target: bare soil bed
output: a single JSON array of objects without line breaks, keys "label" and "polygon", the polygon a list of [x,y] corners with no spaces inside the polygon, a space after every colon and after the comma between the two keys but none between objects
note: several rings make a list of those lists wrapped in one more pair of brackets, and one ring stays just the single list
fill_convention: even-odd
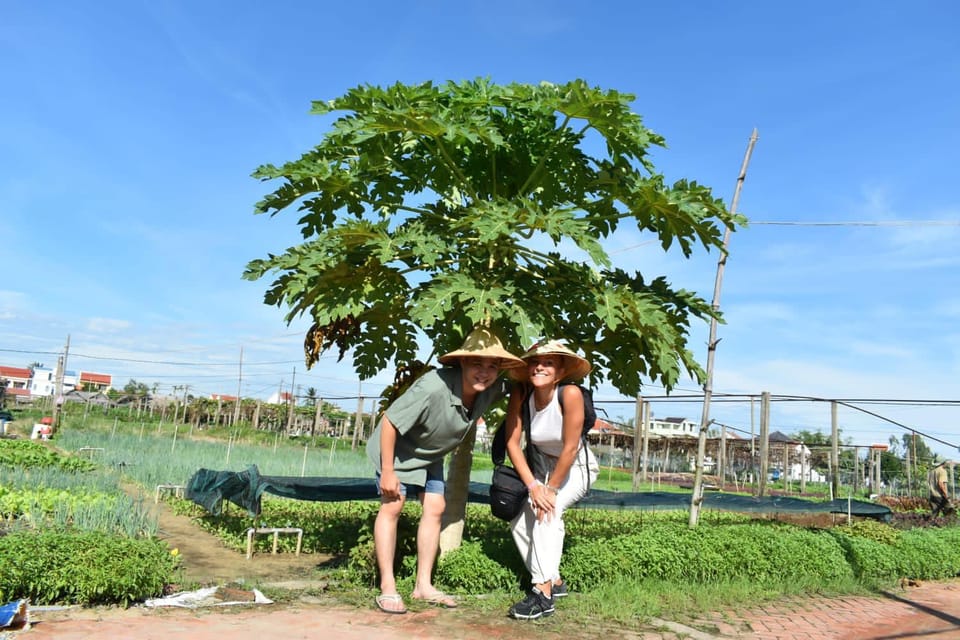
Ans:
[{"label": "bare soil bed", "polygon": [[178,549],[182,558],[184,583],[211,586],[231,583],[246,584],[298,583],[307,584],[317,568],[332,560],[331,556],[322,554],[256,553],[248,560],[245,554],[226,547],[214,536],[201,529],[190,517],[176,514],[162,501],[157,507],[159,526],[158,536],[167,542],[171,549]]}]

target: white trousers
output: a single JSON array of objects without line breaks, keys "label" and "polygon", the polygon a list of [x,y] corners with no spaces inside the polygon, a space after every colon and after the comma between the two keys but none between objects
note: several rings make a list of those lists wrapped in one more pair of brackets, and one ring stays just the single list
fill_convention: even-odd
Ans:
[{"label": "white trousers", "polygon": [[583,498],[598,476],[598,466],[595,458],[587,447],[583,447],[570,471],[566,480],[557,492],[555,512],[549,521],[538,522],[529,499],[520,514],[511,522],[511,531],[516,545],[532,578],[532,584],[540,584],[560,578],[559,570],[563,547],[565,532],[563,517],[565,510]]}]

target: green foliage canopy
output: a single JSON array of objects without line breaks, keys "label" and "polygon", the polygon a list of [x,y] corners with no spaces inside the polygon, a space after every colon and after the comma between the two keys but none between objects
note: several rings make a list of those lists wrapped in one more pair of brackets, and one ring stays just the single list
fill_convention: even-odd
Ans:
[{"label": "green foliage canopy", "polygon": [[[580,348],[594,365],[594,380],[606,378],[624,394],[638,393],[644,376],[672,388],[684,369],[701,380],[704,373],[687,346],[690,317],[708,320],[715,311],[693,292],[672,288],[664,276],[650,277],[616,268],[602,245],[624,222],[655,237],[664,251],[676,247],[688,258],[697,247],[723,249],[723,231],[741,224],[707,188],[687,179],[668,185],[647,157],[650,146],[665,146],[662,137],[643,127],[640,116],[629,109],[635,96],[589,86],[584,82],[497,85],[485,79],[455,83],[358,87],[329,102],[314,102],[312,113],[324,116],[343,111],[318,145],[298,159],[279,166],[263,165],[252,175],[262,180],[279,180],[283,183],[256,205],[256,212],[273,215],[296,206],[304,242],[281,253],[249,262],[243,277],[253,281],[274,274],[264,302],[287,308],[287,322],[306,313],[314,321],[305,342],[308,367],[326,350],[337,347],[341,360],[350,349],[358,376],[369,379],[395,362],[398,369],[415,363],[418,336],[426,334],[438,354],[457,348],[464,335],[478,322],[496,326],[508,348],[518,352],[540,336],[564,338]],[[573,260],[568,254],[578,249],[589,261]]]},{"label": "green foliage canopy", "polygon": [[134,379],[130,379],[123,389],[123,393],[136,396],[145,397],[150,394],[150,387],[145,383],[139,382]]}]

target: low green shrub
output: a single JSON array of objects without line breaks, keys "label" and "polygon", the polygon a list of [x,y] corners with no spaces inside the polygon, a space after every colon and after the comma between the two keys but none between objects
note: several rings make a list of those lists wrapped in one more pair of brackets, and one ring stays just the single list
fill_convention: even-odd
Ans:
[{"label": "low green shrub", "polygon": [[509,590],[517,586],[517,575],[487,556],[478,541],[466,541],[459,548],[443,556],[439,561],[434,578],[435,583],[444,590],[457,593],[475,594]]},{"label": "low green shrub", "polygon": [[900,538],[900,532],[889,524],[872,520],[861,520],[835,527],[835,531],[851,536],[856,537],[865,538],[890,545],[896,544]]},{"label": "low green shrub", "polygon": [[162,595],[164,586],[173,581],[180,559],[165,544],[155,539],[134,539],[91,532],[39,531],[23,530],[0,536],[0,602],[26,598],[37,605],[60,604],[121,604],[125,606],[133,602]]},{"label": "low green shrub", "polygon": [[957,577],[960,573],[960,531],[956,528],[943,529],[934,528],[930,529],[917,529],[903,532],[894,548],[899,565],[899,577],[931,580]]},{"label": "low green shrub", "polygon": [[0,466],[35,468],[56,467],[66,471],[85,472],[95,469],[95,465],[89,461],[81,458],[62,455],[38,442],[26,440],[0,439]]},{"label": "low green shrub", "polygon": [[[377,512],[367,514],[364,522],[352,532],[351,537],[358,541],[350,550],[346,569],[349,576],[359,584],[373,586],[377,583],[378,573],[374,547],[373,532]],[[408,504],[400,516],[397,527],[397,543],[394,559],[394,572],[398,582],[413,576],[415,572],[416,546],[416,533],[421,512],[419,503]]]},{"label": "low green shrub", "polygon": [[616,580],[642,580],[653,579],[684,584],[716,583],[734,580],[814,582],[827,585],[848,579],[851,573],[842,548],[832,537],[821,531],[803,529],[772,523],[736,524],[691,529],[679,523],[655,523],[629,534],[577,544],[565,552],[562,572],[578,589],[589,590]]},{"label": "low green shrub", "polygon": [[[867,584],[901,578],[928,579],[939,579],[952,578],[960,575],[960,527],[944,528],[926,528],[900,532],[894,529],[895,536],[872,536],[851,535],[849,528],[838,528],[830,532],[838,541],[846,553],[847,559],[856,577]],[[867,527],[875,532],[883,531],[875,527]],[[861,528],[860,533],[867,529]]]}]

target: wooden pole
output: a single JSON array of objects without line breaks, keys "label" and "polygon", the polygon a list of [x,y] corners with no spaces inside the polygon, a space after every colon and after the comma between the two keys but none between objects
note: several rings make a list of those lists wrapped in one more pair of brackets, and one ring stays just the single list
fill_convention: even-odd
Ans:
[{"label": "wooden pole", "polygon": [[905,459],[906,475],[908,495],[912,495],[911,458],[911,448],[908,446],[905,451]]},{"label": "wooden pole", "polygon": [[318,398],[316,402],[315,408],[315,412],[313,422],[311,426],[311,437],[315,437],[318,428],[320,424],[321,414],[323,402],[323,398]]},{"label": "wooden pole", "polygon": [[242,344],[240,348],[238,371],[238,385],[233,418],[233,424],[237,425],[240,419],[241,401],[242,377],[243,349]]},{"label": "wooden pole", "polygon": [[854,463],[853,472],[853,493],[856,494],[859,490],[860,481],[859,458],[859,446],[853,446],[853,465]]},{"label": "wooden pole", "polygon": [[[916,432],[912,432],[912,436],[911,441],[913,449],[913,454],[912,458],[913,462],[913,472],[912,477],[918,480],[917,471],[918,462],[917,458],[916,443],[918,436]],[[908,488],[910,491],[910,495],[912,495],[912,485],[909,479],[912,476],[909,473],[909,469],[910,465],[908,463]]]},{"label": "wooden pole", "polygon": [[641,478],[643,482],[648,482],[649,452],[649,443],[651,415],[651,406],[649,401],[645,401],[643,408],[643,421],[642,452],[641,456],[642,471]]},{"label": "wooden pole", "polygon": [[721,489],[723,488],[725,479],[727,472],[727,429],[726,425],[722,425],[721,430],[719,453],[719,482]]},{"label": "wooden pole", "polygon": [[751,394],[750,401],[750,418],[751,426],[750,449],[750,465],[754,478],[754,487],[758,487],[759,467],[757,463],[756,450],[755,419],[755,399]]},{"label": "wooden pole", "polygon": [[769,449],[769,418],[770,396],[770,392],[762,392],[761,396],[760,419],[760,430],[759,479],[757,495],[761,497],[765,495],[766,490],[768,467],[769,461],[768,457]]},{"label": "wooden pole", "polygon": [[362,394],[362,382],[360,382],[358,388],[358,402],[354,424],[352,437],[351,450],[354,451],[358,448],[358,442],[359,432],[362,427],[362,418],[364,398]]},{"label": "wooden pole", "polygon": [[875,491],[877,495],[881,495],[882,471],[882,450],[878,448],[874,450],[875,456],[874,472],[875,476],[874,481]]},{"label": "wooden pole", "polygon": [[832,500],[838,497],[835,492],[834,487],[832,483],[832,479],[836,472],[833,466],[832,457],[828,456],[827,460],[828,468],[828,474],[831,479],[831,483],[829,486],[830,496],[829,494],[830,500]]},{"label": "wooden pole", "polygon": [[51,429],[54,434],[59,430],[61,418],[61,409],[63,402],[63,390],[65,370],[70,346],[70,335],[68,334],[64,351],[58,358],[58,367],[55,376],[55,385],[52,411]]},{"label": "wooden pole", "polygon": [[289,435],[292,431],[293,419],[296,401],[295,390],[296,390],[295,381],[296,370],[294,366],[292,377],[292,380],[290,390],[290,399],[289,403],[285,431],[286,435]]},{"label": "wooden pole", "polygon": [[783,480],[785,493],[789,493],[790,489],[789,480],[789,469],[790,471],[789,462],[789,443],[784,443],[782,450],[782,472],[781,476]]},{"label": "wooden pole", "polygon": [[[696,527],[699,521],[699,514],[702,500],[703,464],[706,453],[706,437],[710,422],[710,404],[712,396],[712,381],[716,348],[718,343],[717,336],[718,319],[714,316],[710,322],[710,334],[708,342],[707,362],[703,406],[698,443],[698,449],[689,521],[689,527]],[[721,287],[728,251],[731,230],[728,226],[724,232],[723,246],[718,262],[712,307],[715,312],[719,312]],[[737,181],[730,209],[731,215],[735,214],[752,152],[758,138],[757,130],[755,127],[750,138]]]},{"label": "wooden pole", "polygon": [[800,494],[806,493],[807,460],[807,451],[802,440],[800,441],[800,472],[801,476],[800,481]]},{"label": "wooden pole", "polygon": [[372,434],[375,427],[375,422],[377,415],[377,398],[371,398],[371,405],[370,418],[369,422],[368,431],[363,432],[363,439],[366,440],[366,434],[368,433]]},{"label": "wooden pole", "polygon": [[831,477],[832,497],[839,497],[840,472],[839,463],[839,443],[838,406],[836,401],[831,401],[831,445],[830,462],[832,469]]},{"label": "wooden pole", "polygon": [[639,465],[641,458],[642,435],[643,429],[643,402],[642,395],[638,394],[636,399],[635,408],[634,433],[632,452],[632,490],[637,493],[640,484]]}]

